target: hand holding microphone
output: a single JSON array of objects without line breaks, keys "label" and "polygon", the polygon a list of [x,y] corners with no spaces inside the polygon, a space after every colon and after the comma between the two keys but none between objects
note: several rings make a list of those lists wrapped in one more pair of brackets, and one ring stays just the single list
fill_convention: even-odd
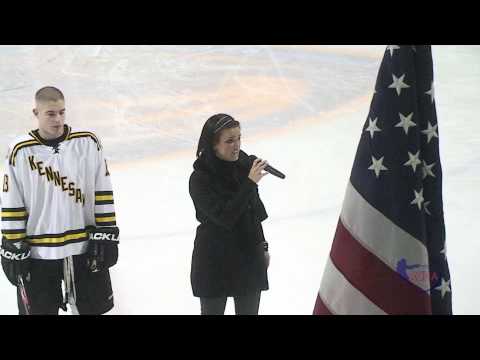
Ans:
[{"label": "hand holding microphone", "polygon": [[[239,159],[242,164],[246,167],[250,168],[251,166],[251,173],[256,163],[256,160],[260,160],[255,156],[253,155],[248,156],[247,154],[242,151],[240,151],[240,157]],[[285,179],[286,176],[281,172],[271,166],[265,160],[264,165],[260,171],[263,170],[273,175],[282,179]],[[259,178],[257,182],[251,178],[254,181],[258,183],[258,181],[262,178]]]},{"label": "hand holding microphone", "polygon": [[258,184],[261,179],[266,175],[269,173],[263,171],[268,165],[267,161],[263,160],[257,158],[257,159],[254,160],[248,177],[254,182]]}]

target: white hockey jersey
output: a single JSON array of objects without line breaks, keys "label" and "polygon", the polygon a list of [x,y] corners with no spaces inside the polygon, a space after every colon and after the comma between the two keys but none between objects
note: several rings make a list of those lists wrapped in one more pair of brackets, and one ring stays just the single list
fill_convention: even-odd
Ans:
[{"label": "white hockey jersey", "polygon": [[55,143],[42,139],[36,130],[18,138],[10,144],[7,156],[1,196],[2,234],[7,240],[27,240],[31,246],[31,257],[38,259],[62,259],[68,256],[86,253],[88,241],[86,226],[116,226],[113,193],[107,163],[104,157],[101,144],[97,137],[91,132],[72,132],[71,127],[65,125],[65,131],[62,137]]}]

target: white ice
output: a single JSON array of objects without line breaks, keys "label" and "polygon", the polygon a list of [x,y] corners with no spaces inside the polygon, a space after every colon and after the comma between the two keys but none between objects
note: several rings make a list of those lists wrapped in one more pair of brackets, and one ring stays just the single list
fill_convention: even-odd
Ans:
[{"label": "white ice", "polygon": [[[193,205],[188,193],[188,180],[201,127],[210,114],[228,112],[242,122],[243,150],[262,157],[287,174],[285,181],[267,175],[260,183],[260,193],[270,216],[264,223],[265,235],[270,244],[271,264],[269,271],[270,290],[263,293],[260,314],[311,314],[336,226],[362,127],[367,117],[378,69],[386,46],[96,46],[0,46],[0,119],[1,123],[0,150],[6,152],[8,142],[15,136],[37,127],[31,111],[34,91],[45,84],[62,88],[67,97],[67,122],[74,127],[93,131],[101,137],[109,159],[115,195],[117,219],[121,232],[120,258],[112,273],[116,306],[109,314],[199,314],[199,300],[191,295],[190,266],[196,223]],[[480,46],[433,46],[435,90],[444,181],[443,188],[447,241],[455,314],[480,314],[480,272],[477,266],[480,247],[474,227],[480,212],[479,178],[480,174]],[[0,280],[0,314],[17,314],[15,290],[1,273]],[[229,300],[226,313],[233,314],[233,302]]]}]

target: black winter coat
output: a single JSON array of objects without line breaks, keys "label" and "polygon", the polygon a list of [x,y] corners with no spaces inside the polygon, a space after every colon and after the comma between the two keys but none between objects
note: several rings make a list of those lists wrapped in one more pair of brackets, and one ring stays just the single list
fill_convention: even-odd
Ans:
[{"label": "black winter coat", "polygon": [[195,161],[194,169],[189,182],[189,191],[195,207],[197,220],[201,223],[197,228],[191,267],[191,282],[194,296],[203,297],[240,296],[256,291],[268,289],[267,272],[263,247],[264,237],[261,222],[267,218],[265,208],[259,196],[257,184],[248,178],[249,169],[236,162],[227,162],[216,158],[209,163],[200,158]]}]

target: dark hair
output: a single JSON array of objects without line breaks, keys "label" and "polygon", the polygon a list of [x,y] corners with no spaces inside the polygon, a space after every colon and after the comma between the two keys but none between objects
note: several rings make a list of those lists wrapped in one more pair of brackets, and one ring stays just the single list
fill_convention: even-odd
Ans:
[{"label": "dark hair", "polygon": [[37,102],[46,101],[53,101],[64,100],[64,96],[62,92],[58,89],[52,86],[47,86],[38,90],[35,95],[35,99]]},{"label": "dark hair", "polygon": [[217,114],[210,117],[205,123],[202,129],[201,135],[198,143],[197,150],[196,154],[197,158],[205,154],[205,155],[210,156],[213,152],[213,147],[218,141],[220,137],[222,130],[238,127],[240,127],[240,123],[231,116],[226,114]]}]

